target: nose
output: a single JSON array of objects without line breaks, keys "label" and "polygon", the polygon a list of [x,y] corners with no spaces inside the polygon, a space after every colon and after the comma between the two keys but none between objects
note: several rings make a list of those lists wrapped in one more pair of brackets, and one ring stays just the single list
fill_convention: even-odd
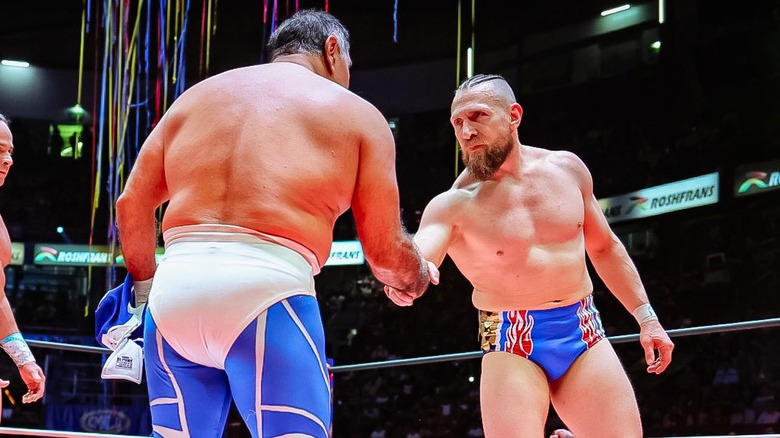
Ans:
[{"label": "nose", "polygon": [[3,154],[2,158],[2,162],[1,160],[3,166],[9,167],[13,164],[13,160],[12,156],[8,153],[4,154]]},{"label": "nose", "polygon": [[476,131],[473,127],[471,127],[468,121],[464,121],[461,126],[461,134],[462,138],[467,139],[469,139],[475,136],[477,132]]}]

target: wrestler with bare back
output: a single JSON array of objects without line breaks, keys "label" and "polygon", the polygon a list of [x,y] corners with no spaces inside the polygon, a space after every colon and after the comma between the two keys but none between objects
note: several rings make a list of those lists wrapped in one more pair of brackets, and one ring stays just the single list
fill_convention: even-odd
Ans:
[{"label": "wrestler with bare back", "polygon": [[[336,219],[351,207],[367,261],[379,281],[418,297],[429,284],[429,268],[401,226],[393,138],[386,120],[375,107],[348,90],[351,63],[347,30],[331,14],[302,10],[281,24],[269,40],[270,63],[228,71],[196,84],[177,99],[144,143],[117,207],[117,221],[127,268],[136,283],[136,299],[150,288],[144,338],[147,376],[154,432],[165,437],[214,437],[222,434],[231,400],[235,402],[253,437],[278,436],[328,437],[331,419],[330,391],[324,346],[324,333],[312,280],[328,258]],[[156,210],[167,201],[162,223],[166,254],[156,267]]]}]

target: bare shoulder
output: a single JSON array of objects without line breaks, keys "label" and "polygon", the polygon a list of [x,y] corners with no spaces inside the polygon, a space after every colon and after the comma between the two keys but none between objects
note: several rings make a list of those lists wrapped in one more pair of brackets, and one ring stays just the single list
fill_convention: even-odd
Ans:
[{"label": "bare shoulder", "polygon": [[348,108],[352,109],[355,116],[365,118],[369,122],[385,124],[389,128],[388,122],[382,113],[373,104],[349,90],[341,87],[339,94],[339,100],[345,104]]},{"label": "bare shoulder", "polygon": [[560,167],[566,170],[577,172],[586,171],[588,170],[582,160],[574,153],[566,150],[551,150],[530,146],[525,146],[529,155],[550,165]]},{"label": "bare shoulder", "polygon": [[581,189],[586,193],[592,190],[592,177],[585,163],[574,152],[563,150],[551,150],[524,145],[527,154],[546,168],[558,175],[563,174],[569,175],[578,182]]},{"label": "bare shoulder", "polygon": [[479,181],[472,181],[470,177],[464,177],[462,174],[451,188],[435,196],[428,204],[425,210],[425,215],[431,217],[438,217],[440,220],[445,219],[449,222],[455,222],[463,210],[467,207],[471,200],[475,195],[478,188]]},{"label": "bare shoulder", "polygon": [[588,169],[584,162],[574,152],[563,150],[559,150],[553,151],[539,148],[535,148],[538,152],[545,163],[558,169],[573,175],[578,179],[590,179],[590,174]]}]

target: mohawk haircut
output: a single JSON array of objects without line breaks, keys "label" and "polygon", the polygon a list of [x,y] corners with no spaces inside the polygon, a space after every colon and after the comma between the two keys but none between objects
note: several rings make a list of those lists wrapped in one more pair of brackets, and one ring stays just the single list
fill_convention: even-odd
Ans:
[{"label": "mohawk haircut", "polygon": [[512,89],[505,78],[499,75],[491,74],[479,74],[464,80],[455,92],[466,91],[481,85],[487,85],[494,93],[503,97],[511,103],[516,102],[516,98]]}]

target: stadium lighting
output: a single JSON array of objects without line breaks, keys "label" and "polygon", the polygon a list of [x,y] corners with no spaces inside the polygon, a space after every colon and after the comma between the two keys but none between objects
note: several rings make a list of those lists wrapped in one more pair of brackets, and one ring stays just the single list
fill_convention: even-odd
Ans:
[{"label": "stadium lighting", "polygon": [[12,60],[7,60],[3,59],[5,60],[0,61],[0,64],[4,66],[13,67],[26,68],[30,66],[29,62],[24,61]]},{"label": "stadium lighting", "polygon": [[620,6],[606,10],[602,11],[600,15],[603,17],[614,14],[618,12],[624,11],[630,8],[630,4],[625,4]]}]

